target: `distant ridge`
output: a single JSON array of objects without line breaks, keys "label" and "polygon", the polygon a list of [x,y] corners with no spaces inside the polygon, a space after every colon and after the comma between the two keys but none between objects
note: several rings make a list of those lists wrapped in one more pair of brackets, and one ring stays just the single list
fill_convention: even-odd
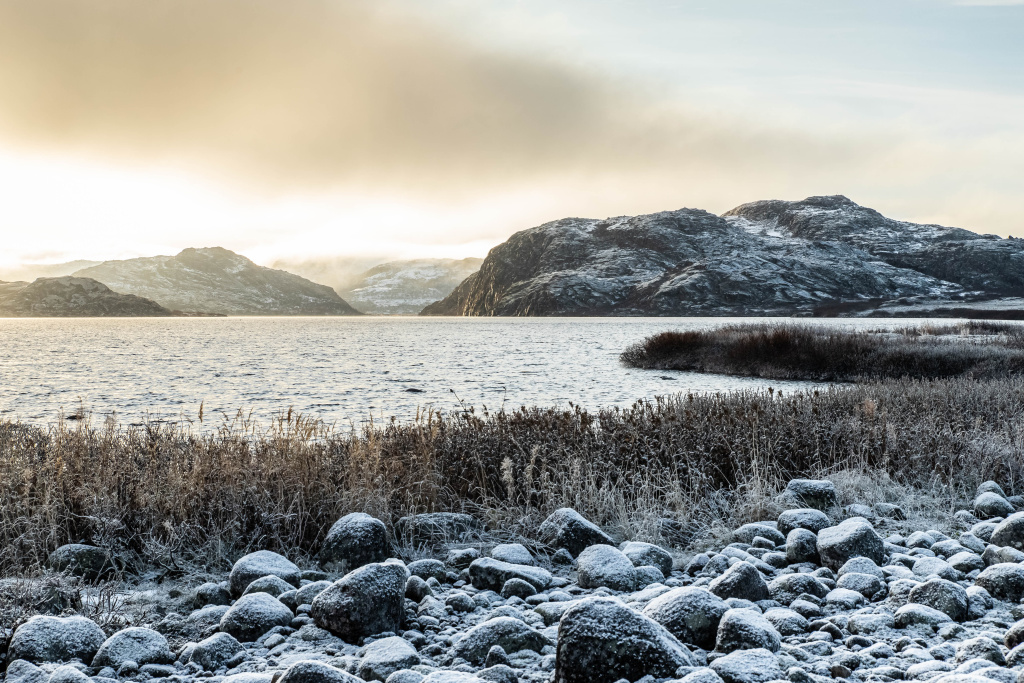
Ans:
[{"label": "distant ridge", "polygon": [[191,311],[201,311],[231,315],[356,315],[360,314],[332,289],[288,272],[259,266],[243,256],[219,247],[186,249],[174,256],[159,256],[106,262],[75,272],[76,276],[93,278],[119,292],[134,294],[153,300],[167,308]]},{"label": "distant ridge", "polygon": [[914,315],[913,310],[960,309],[974,301],[1024,295],[1024,240],[1004,239],[960,229],[893,221],[842,196],[812,197],[800,202],[770,201],[745,204],[720,217],[694,208],[603,220],[567,218],[516,233],[489,253],[478,271],[460,284],[449,296],[424,308],[423,315],[504,316],[610,315],[701,316],[885,314],[887,307],[899,307],[902,315]]},{"label": "distant ridge", "polygon": [[66,276],[54,278],[40,278],[31,283],[23,282],[0,282],[0,316],[15,317],[161,317],[172,316],[173,312],[151,300],[130,294],[120,294],[94,279],[79,277]]},{"label": "distant ridge", "polygon": [[365,313],[381,315],[415,315],[427,305],[446,296],[468,276],[479,268],[483,260],[479,258],[459,259],[422,259],[387,262],[376,266],[363,273],[356,282],[339,292],[345,299]]}]

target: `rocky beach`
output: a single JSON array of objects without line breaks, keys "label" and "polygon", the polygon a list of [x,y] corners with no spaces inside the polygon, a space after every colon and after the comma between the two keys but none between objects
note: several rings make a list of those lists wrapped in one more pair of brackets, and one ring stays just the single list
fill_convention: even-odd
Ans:
[{"label": "rocky beach", "polygon": [[[438,513],[402,517],[392,529],[364,512],[346,515],[332,526],[311,566],[301,567],[280,554],[260,549],[237,560],[228,575],[200,583],[144,575],[120,585],[118,614],[98,621],[79,615],[104,594],[104,578],[116,570],[117,561],[106,549],[80,544],[64,545],[50,556],[48,574],[0,583],[5,601],[20,600],[26,617],[5,638],[5,680],[15,683],[104,683],[161,679],[173,683],[340,683],[362,681],[393,683],[597,683],[638,682],[735,683],[932,680],[936,683],[1016,683],[1024,665],[1024,500],[991,481],[981,484],[970,509],[957,510],[936,528],[912,528],[898,504],[841,505],[830,480],[791,480],[775,502],[785,510],[775,519],[745,524],[718,540],[664,520],[662,545],[617,540],[570,508],[558,509],[537,530],[542,543],[494,543],[495,534],[470,514]],[[75,576],[88,584],[78,597],[61,593],[59,580]]]}]

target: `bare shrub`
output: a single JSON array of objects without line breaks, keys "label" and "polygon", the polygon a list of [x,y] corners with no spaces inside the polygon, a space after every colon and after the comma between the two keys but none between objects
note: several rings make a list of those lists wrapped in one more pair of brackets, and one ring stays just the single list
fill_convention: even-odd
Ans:
[{"label": "bare shrub", "polygon": [[707,395],[679,395],[598,411],[530,408],[480,415],[469,410],[443,416],[431,412],[410,423],[371,424],[343,431],[295,415],[283,416],[264,430],[243,419],[210,433],[196,433],[186,425],[150,425],[142,428],[92,427],[87,420],[42,427],[0,422],[0,573],[11,576],[42,567],[50,551],[67,542],[91,542],[113,548],[125,575],[153,565],[169,576],[188,576],[198,565],[210,571],[226,570],[241,553],[258,548],[281,550],[298,560],[316,553],[329,526],[343,514],[362,509],[392,525],[403,514],[433,511],[465,511],[479,516],[500,536],[530,541],[543,518],[558,507],[571,506],[619,537],[657,540],[662,517],[709,531],[777,515],[774,497],[792,477],[834,476],[849,500],[899,502],[906,492],[924,492],[907,513],[942,516],[957,501],[968,500],[977,484],[989,477],[1018,492],[1024,476],[1024,379],[1017,377],[986,381],[959,379],[929,381],[897,380],[835,387],[813,392],[746,391]]}]

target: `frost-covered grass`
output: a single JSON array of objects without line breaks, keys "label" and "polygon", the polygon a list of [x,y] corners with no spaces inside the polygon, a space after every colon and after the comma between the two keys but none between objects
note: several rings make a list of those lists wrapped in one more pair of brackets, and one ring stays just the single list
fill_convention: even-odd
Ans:
[{"label": "frost-covered grass", "polygon": [[835,327],[793,324],[743,324],[698,331],[660,333],[628,348],[621,355],[621,361],[630,366],[647,369],[680,370],[791,380],[850,381],[908,377],[919,379],[966,377],[978,379],[1024,374],[1024,326],[992,322],[972,321],[956,325],[913,327],[895,330],[856,331]]},{"label": "frost-covered grass", "polygon": [[902,503],[933,519],[951,513],[954,501],[968,499],[978,483],[991,477],[1016,493],[1024,467],[1024,380],[1017,378],[980,382],[962,379],[926,382],[896,381],[840,387],[810,393],[752,392],[667,397],[623,410],[528,409],[492,414],[427,415],[411,424],[387,423],[341,432],[302,418],[283,417],[263,431],[243,421],[203,435],[184,427],[153,425],[146,428],[92,427],[86,422],[45,427],[0,422],[0,575],[18,575],[41,565],[50,551],[66,542],[89,542],[112,548],[125,572],[156,566],[173,574],[188,565],[227,569],[229,561],[250,548],[278,549],[297,559],[316,551],[330,524],[345,513],[363,509],[390,524],[409,512],[461,510],[481,516],[497,538],[532,539],[541,520],[557,507],[571,506],[621,538],[657,539],[659,517],[669,517],[703,531],[775,516],[773,497],[793,476],[831,476],[862,498]]}]

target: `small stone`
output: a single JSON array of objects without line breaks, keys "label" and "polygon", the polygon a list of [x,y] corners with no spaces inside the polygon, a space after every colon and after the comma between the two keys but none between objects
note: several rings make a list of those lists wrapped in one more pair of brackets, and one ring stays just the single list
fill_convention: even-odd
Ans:
[{"label": "small stone", "polygon": [[982,636],[969,639],[961,642],[956,649],[956,662],[959,664],[976,658],[985,659],[1001,666],[1005,664],[1005,658],[1001,649],[997,642],[990,638]]},{"label": "small stone", "polygon": [[244,642],[252,642],[276,626],[289,626],[294,616],[291,610],[276,598],[266,593],[253,593],[239,598],[226,612],[220,622],[220,630],[233,636],[238,640]]},{"label": "small stone", "polygon": [[1018,604],[1024,596],[1024,568],[1017,564],[1009,563],[1000,563],[987,567],[975,580],[975,585],[985,589],[994,598]]},{"label": "small stone", "polygon": [[924,625],[935,628],[952,621],[948,615],[934,608],[914,603],[910,603],[898,609],[894,616],[895,628],[905,628],[909,626]]},{"label": "small stone", "polygon": [[966,590],[959,585],[950,581],[938,578],[933,578],[917,586],[911,590],[909,597],[911,602],[926,605],[942,612],[955,621],[961,622],[967,619],[968,613],[968,596]]},{"label": "small stone", "polygon": [[88,581],[94,581],[114,569],[110,552],[106,549],[84,544],[67,544],[58,548],[49,555],[48,562],[49,566],[56,571],[67,572],[75,576],[79,576]]},{"label": "small stone", "polygon": [[680,587],[671,590],[651,600],[643,610],[643,614],[660,624],[682,642],[706,649],[711,649],[715,645],[718,627],[722,617],[728,610],[726,603],[720,598],[704,588],[690,587]]},{"label": "small stone", "polygon": [[836,570],[853,557],[867,557],[877,564],[881,563],[884,557],[884,542],[867,520],[860,517],[853,517],[835,526],[824,529],[819,532],[817,546],[823,565],[831,569]]},{"label": "small stone", "polygon": [[738,598],[754,602],[770,598],[769,590],[760,572],[747,562],[741,561],[731,566],[720,576],[715,578],[708,586],[708,590],[721,598]]},{"label": "small stone", "polygon": [[506,582],[513,578],[518,578],[530,583],[539,591],[547,589],[552,583],[553,578],[550,572],[542,568],[525,565],[517,565],[504,562],[491,558],[481,558],[471,563],[468,570],[472,585],[478,589],[499,592]]},{"label": "small stone", "polygon": [[838,506],[838,497],[833,482],[826,480],[793,479],[789,482],[784,492],[780,497],[783,502],[824,511]]},{"label": "small stone", "polygon": [[512,564],[533,566],[537,563],[534,558],[527,548],[521,544],[517,543],[496,545],[489,553],[490,557],[500,561]]},{"label": "small stone", "polygon": [[710,663],[711,669],[722,678],[725,683],[767,683],[771,681],[777,681],[785,677],[774,654],[766,649],[738,650],[716,659]]},{"label": "small stone", "polygon": [[455,647],[456,655],[474,664],[482,663],[493,646],[498,645],[507,653],[514,653],[525,649],[539,652],[550,643],[549,639],[520,620],[512,617],[496,617],[488,620],[468,630]]},{"label": "small stone", "polygon": [[673,563],[672,556],[662,548],[653,544],[638,542],[627,542],[620,548],[621,552],[632,562],[635,567],[653,566],[659,569],[664,578],[672,574]]},{"label": "small stone", "polygon": [[983,492],[976,497],[973,504],[974,510],[974,514],[981,519],[991,519],[997,517],[1006,517],[1013,514],[1015,511],[1014,507],[1001,495],[991,492]]},{"label": "small stone", "polygon": [[821,530],[830,526],[831,522],[828,516],[820,510],[812,508],[801,508],[784,511],[780,514],[777,521],[778,531],[787,537],[793,529],[804,529],[816,534]]},{"label": "small stone", "polygon": [[292,585],[277,576],[265,576],[255,580],[248,585],[243,592],[243,595],[259,592],[265,593],[277,597],[284,593],[295,589]]},{"label": "small stone", "polygon": [[817,545],[817,537],[815,533],[802,527],[789,531],[786,540],[786,559],[791,564],[798,564],[805,563],[818,564],[820,560]]},{"label": "small stone", "polygon": [[244,652],[244,648],[239,641],[227,633],[217,633],[200,642],[193,648],[188,661],[194,662],[207,671],[215,671],[224,666]]},{"label": "small stone", "polygon": [[996,526],[991,535],[990,542],[995,545],[1002,547],[1006,546],[1014,548],[1018,550],[1024,550],[1024,512],[1017,512],[1010,515]]},{"label": "small stone", "polygon": [[[275,683],[362,683],[361,679],[342,670],[319,661],[309,660],[302,660],[292,664]],[[234,683],[229,676],[221,683]],[[249,681],[240,681],[237,683],[250,683]]]},{"label": "small stone", "polygon": [[376,640],[365,647],[364,654],[358,668],[358,675],[365,681],[386,681],[391,674],[403,669],[408,669],[420,664],[421,659],[414,648],[403,637],[393,636]]},{"label": "small stone", "polygon": [[781,638],[778,632],[766,618],[755,610],[747,609],[730,609],[723,616],[719,624],[715,649],[718,652],[731,652],[738,649],[765,649],[775,653],[779,650],[781,643]]},{"label": "small stone", "polygon": [[598,527],[571,508],[561,508],[552,513],[541,525],[538,532],[542,540],[553,548],[564,548],[574,557],[578,557],[586,548],[595,545],[613,545],[612,539],[608,536]]},{"label": "small stone", "polygon": [[242,557],[234,564],[229,577],[230,590],[233,595],[240,596],[243,592],[254,580],[266,576],[277,576],[293,586],[298,588],[301,577],[301,571],[296,565],[277,553],[261,550]]},{"label": "small stone", "polygon": [[410,575],[419,577],[425,580],[433,578],[442,583],[447,579],[447,570],[443,562],[433,559],[421,559],[410,563],[407,567]]},{"label": "small stone", "polygon": [[620,591],[631,591],[635,589],[636,583],[636,571],[631,561],[621,552],[612,546],[599,544],[590,546],[580,553],[576,560],[579,586],[583,588],[592,588],[605,587]]}]

